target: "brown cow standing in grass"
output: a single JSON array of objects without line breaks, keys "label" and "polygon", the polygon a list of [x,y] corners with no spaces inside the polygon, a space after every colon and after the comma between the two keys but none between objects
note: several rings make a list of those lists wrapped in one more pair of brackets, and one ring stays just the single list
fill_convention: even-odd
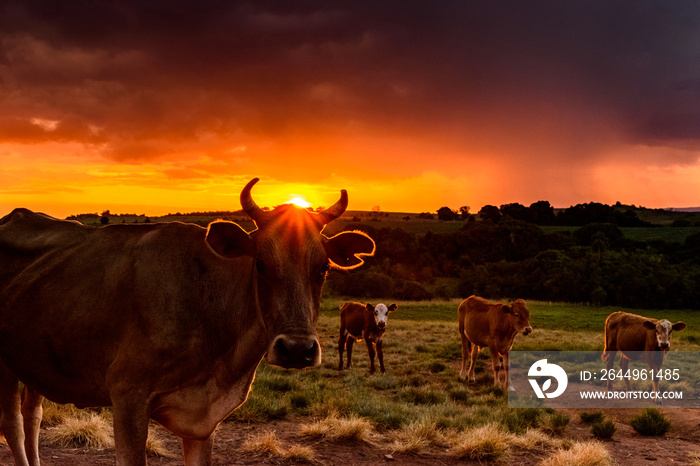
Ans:
[{"label": "brown cow standing in grass", "polygon": [[[339,202],[317,215],[287,204],[267,213],[253,202],[251,190],[258,178],[248,183],[240,195],[243,210],[255,221],[258,230],[248,233],[233,222],[217,221],[205,228],[180,222],[145,225],[113,225],[98,229],[18,208],[0,221],[0,393],[1,425],[17,466],[39,465],[38,440],[42,395],[59,403],[73,403],[79,406],[112,406],[117,466],[146,465],[145,448],[150,417],[182,439],[185,465],[210,465],[214,432],[219,423],[246,400],[258,365],[266,354],[269,363],[287,368],[301,368],[319,365],[322,357],[316,329],[320,306],[321,289],[330,266],[347,269],[362,265],[361,255],[373,255],[375,244],[366,234],[345,231],[331,238],[319,234],[326,224],[347,210],[347,194],[343,189]],[[21,403],[18,382],[29,388]]]},{"label": "brown cow standing in grass", "polygon": [[[504,380],[502,386],[507,390],[511,387],[509,376],[508,353],[512,346],[516,334],[522,332],[525,336],[533,331],[529,321],[530,313],[523,299],[518,299],[509,306],[501,303],[492,304],[483,298],[471,295],[458,306],[459,331],[462,342],[462,361],[460,377],[463,381],[468,375],[470,383],[475,381],[475,366],[479,351],[483,347],[489,347],[494,376],[494,385],[500,386],[500,372],[504,371]],[[471,357],[471,363],[467,372],[467,362]],[[500,356],[504,359],[501,364]]]},{"label": "brown cow standing in grass", "polygon": [[[686,324],[680,321],[672,324],[667,319],[659,320],[628,313],[619,311],[611,314],[607,318],[605,324],[605,348],[601,359],[606,362],[607,371],[612,369],[617,351],[622,352],[619,365],[623,374],[627,373],[630,360],[644,360],[653,371],[654,376],[660,370],[667,352],[670,348],[670,337],[672,331],[680,331],[686,328]],[[652,377],[653,391],[658,392],[658,378]],[[612,380],[608,377],[606,387],[608,391],[612,390]],[[628,392],[631,388],[629,378],[624,378]],[[661,405],[661,399],[656,401]]]},{"label": "brown cow standing in grass", "polygon": [[343,351],[347,344],[347,368],[351,367],[352,348],[354,341],[364,339],[367,345],[370,362],[369,373],[375,373],[374,359],[375,355],[374,346],[375,344],[381,372],[386,373],[383,358],[383,336],[385,332],[389,313],[398,309],[397,304],[386,305],[381,303],[374,306],[368,303],[364,305],[360,303],[348,302],[340,307],[340,335],[338,343],[339,359],[338,371],[343,369]]}]

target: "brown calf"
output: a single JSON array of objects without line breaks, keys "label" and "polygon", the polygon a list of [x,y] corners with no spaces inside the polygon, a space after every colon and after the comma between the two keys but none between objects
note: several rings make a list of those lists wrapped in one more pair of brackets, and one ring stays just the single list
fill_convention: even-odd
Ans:
[{"label": "brown calf", "polygon": [[[672,331],[680,331],[686,328],[686,324],[680,321],[672,324],[667,320],[659,320],[619,311],[609,315],[605,323],[605,347],[602,358],[607,364],[607,370],[612,369],[617,351],[622,353],[619,364],[623,374],[627,373],[630,360],[644,360],[653,371],[654,376],[660,369],[667,352],[670,348],[670,336]],[[652,379],[654,392],[658,391],[658,379],[655,375]],[[607,384],[607,391],[612,390],[612,380],[608,377]],[[628,392],[631,388],[629,378],[624,378]]]},{"label": "brown calf", "polygon": [[[520,332],[526,335],[533,331],[529,321],[530,312],[522,299],[518,299],[509,306],[501,303],[492,304],[480,297],[472,296],[462,302],[458,307],[459,325],[459,331],[462,342],[462,364],[460,377],[463,381],[468,375],[471,382],[475,381],[475,364],[480,348],[489,347],[494,375],[494,385],[500,385],[500,373],[502,369],[505,377],[503,384],[504,389],[509,389],[510,385],[508,369],[508,353],[512,346],[516,334]],[[467,362],[471,356],[471,363],[467,372]],[[499,355],[503,358],[502,364]]]},{"label": "brown calf", "polygon": [[368,348],[370,363],[369,373],[375,373],[374,359],[375,355],[374,346],[375,344],[381,372],[386,372],[383,361],[382,339],[385,331],[389,312],[395,311],[398,307],[395,303],[388,306],[380,303],[374,306],[368,303],[364,305],[360,303],[348,302],[340,307],[340,335],[338,343],[339,359],[338,371],[343,369],[343,351],[347,342],[347,368],[351,367],[352,348],[354,341],[364,339]]}]

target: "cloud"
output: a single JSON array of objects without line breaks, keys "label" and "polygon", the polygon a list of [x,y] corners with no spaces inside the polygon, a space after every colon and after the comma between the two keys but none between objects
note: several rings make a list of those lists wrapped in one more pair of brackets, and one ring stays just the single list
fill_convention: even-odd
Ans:
[{"label": "cloud", "polygon": [[[153,3],[135,1],[93,3],[10,0],[0,6],[0,98],[4,113],[0,120],[0,143],[81,142],[88,153],[116,163],[195,163],[203,158],[238,161],[224,169],[272,173],[277,179],[311,180],[330,166],[357,174],[413,177],[435,169],[444,174],[500,164],[512,179],[541,179],[540,173],[572,173],[615,157],[633,162],[641,156],[628,149],[649,146],[664,150],[646,152],[646,165],[697,165],[700,146],[700,83],[696,62],[700,51],[700,4],[689,2],[558,1],[452,2],[357,1],[333,2],[214,1]],[[193,178],[215,172],[188,166],[170,169],[168,177]],[[241,145],[248,148],[244,159],[227,151]],[[58,122],[52,131],[31,121]]]}]

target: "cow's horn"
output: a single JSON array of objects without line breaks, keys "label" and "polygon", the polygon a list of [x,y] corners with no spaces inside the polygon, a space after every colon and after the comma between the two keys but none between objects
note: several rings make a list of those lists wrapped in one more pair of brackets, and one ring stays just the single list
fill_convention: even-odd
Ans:
[{"label": "cow's horn", "polygon": [[256,221],[260,220],[263,216],[264,212],[255,202],[252,197],[251,192],[252,188],[259,180],[259,178],[255,178],[250,181],[247,184],[243,189],[240,196],[240,201],[243,209],[248,216],[252,219]]},{"label": "cow's horn", "polygon": [[343,189],[341,193],[340,199],[333,205],[327,209],[322,212],[318,214],[319,222],[324,225],[335,219],[339,217],[344,213],[347,208],[348,204],[348,198],[347,191]]}]

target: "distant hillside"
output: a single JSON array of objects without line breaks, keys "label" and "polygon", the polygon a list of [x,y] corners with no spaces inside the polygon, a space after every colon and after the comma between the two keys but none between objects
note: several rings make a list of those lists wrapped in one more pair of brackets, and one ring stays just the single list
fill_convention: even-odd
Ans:
[{"label": "distant hillside", "polygon": [[614,207],[629,209],[637,213],[639,219],[645,221],[658,225],[667,225],[686,226],[686,224],[693,225],[700,225],[700,207],[696,208],[653,209],[643,207],[629,206],[623,206],[617,205]]}]

